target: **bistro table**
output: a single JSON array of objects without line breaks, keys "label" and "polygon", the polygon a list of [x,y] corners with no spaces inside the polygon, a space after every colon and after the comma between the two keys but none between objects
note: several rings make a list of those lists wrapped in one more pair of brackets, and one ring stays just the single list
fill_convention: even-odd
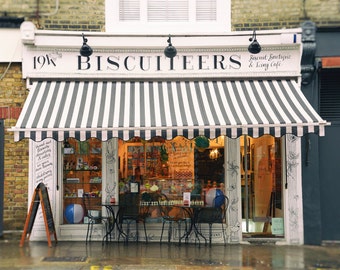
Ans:
[{"label": "bistro table", "polygon": [[106,231],[102,241],[102,244],[104,244],[104,242],[108,242],[109,237],[111,241],[111,235],[114,228],[116,224],[118,229],[120,229],[120,228],[118,224],[118,217],[120,209],[119,204],[120,203],[115,202],[113,203],[108,201],[101,204],[102,206],[106,208],[108,217],[108,224],[106,227]]},{"label": "bistro table", "polygon": [[202,224],[209,224],[209,240],[210,246],[212,241],[212,225],[219,222],[222,226],[222,231],[225,244],[226,242],[226,237],[225,232],[223,227],[223,223],[225,222],[226,215],[226,211],[228,207],[229,203],[229,199],[224,195],[219,195],[214,198],[213,204],[206,205],[201,201],[195,201],[190,205],[181,205],[180,207],[186,211],[190,217],[192,222],[190,228],[187,233],[185,237],[186,237],[186,242],[192,230],[194,231],[196,239],[199,241],[201,236],[204,240],[207,245],[207,239],[201,232],[200,228]]},{"label": "bistro table", "polygon": [[199,213],[202,209],[211,208],[210,206],[204,205],[204,202],[198,201],[194,201],[190,203],[192,204],[176,204],[173,206],[183,209],[186,213],[190,220],[190,225],[188,229],[185,234],[181,237],[180,238],[180,243],[183,238],[185,238],[185,243],[188,243],[189,237],[193,231],[194,235],[195,233],[195,239],[199,241],[200,243],[200,237],[204,239],[205,243],[206,244],[207,244],[207,240],[205,236],[201,233],[200,229],[199,229],[197,220]]}]

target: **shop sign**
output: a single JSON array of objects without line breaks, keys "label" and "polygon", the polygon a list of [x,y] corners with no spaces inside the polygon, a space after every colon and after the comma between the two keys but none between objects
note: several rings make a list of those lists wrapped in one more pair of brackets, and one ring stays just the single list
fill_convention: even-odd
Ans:
[{"label": "shop sign", "polygon": [[223,76],[221,77],[295,76],[300,75],[300,50],[298,45],[277,47],[270,50],[264,49],[260,54],[251,54],[247,51],[227,50],[210,50],[181,52],[175,57],[170,59],[166,57],[161,53],[128,51],[114,52],[94,52],[90,57],[83,57],[78,52],[74,52],[59,50],[26,50],[23,63],[23,71],[24,77],[76,77],[80,77],[130,78],[181,77],[216,77]]}]

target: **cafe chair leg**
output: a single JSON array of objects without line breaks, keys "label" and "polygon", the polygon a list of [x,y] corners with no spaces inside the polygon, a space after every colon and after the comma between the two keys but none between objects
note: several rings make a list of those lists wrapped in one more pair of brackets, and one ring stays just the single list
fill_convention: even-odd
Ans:
[{"label": "cafe chair leg", "polygon": [[226,245],[226,233],[223,223],[222,224],[222,230],[224,242],[225,247]]},{"label": "cafe chair leg", "polygon": [[165,224],[167,222],[163,221],[162,226],[161,236],[160,239],[160,243],[162,243],[163,236]]},{"label": "cafe chair leg", "polygon": [[[178,221],[178,231],[179,245],[181,245],[181,242],[184,237],[185,239],[185,243],[187,243],[189,238],[188,231],[187,220],[185,219]],[[182,223],[184,223],[184,231],[182,235],[182,232]]]},{"label": "cafe chair leg", "polygon": [[168,243],[170,243],[172,236],[173,226],[173,222],[169,222],[168,237]]},{"label": "cafe chair leg", "polygon": [[209,244],[211,247],[212,239],[212,223],[209,223]]},{"label": "cafe chair leg", "polygon": [[182,236],[181,231],[179,233],[179,243],[180,245],[183,238],[186,244],[187,243],[188,243],[191,232],[191,226],[188,226],[188,222],[187,219],[184,219],[183,221],[185,225],[184,232]]},{"label": "cafe chair leg", "polygon": [[162,230],[160,239],[160,243],[162,243],[163,236],[165,227],[166,222],[168,225],[168,231],[167,233],[168,243],[170,242],[172,237],[173,223],[172,221],[163,221],[162,228]]},{"label": "cafe chair leg", "polygon": [[89,221],[87,228],[86,240],[86,244],[91,241],[93,229],[93,224],[96,222],[92,221]]},{"label": "cafe chair leg", "polygon": [[136,241],[138,244],[139,240],[139,229],[138,222],[137,220],[135,226],[136,224]]},{"label": "cafe chair leg", "polygon": [[[187,220],[185,219],[179,222],[179,236],[178,234],[179,238],[179,245],[180,245],[183,238],[185,238],[185,243],[188,243],[189,236]],[[183,221],[184,223],[184,231],[182,236],[182,229],[181,231],[182,226],[181,225]]]},{"label": "cafe chair leg", "polygon": [[147,234],[145,222],[143,222],[144,231],[145,239],[146,243],[148,243],[148,235]]},{"label": "cafe chair leg", "polygon": [[178,230],[179,244],[181,244],[181,223],[179,223],[178,226]]},{"label": "cafe chair leg", "polygon": [[93,226],[91,222],[89,222],[87,228],[86,240],[86,244],[91,240],[92,232],[92,230]]},{"label": "cafe chair leg", "polygon": [[130,225],[129,221],[127,225],[127,229],[126,236],[127,234],[126,241],[127,243],[129,241],[130,231]]},{"label": "cafe chair leg", "polygon": [[127,242],[128,237],[124,231],[123,232],[122,224],[119,225],[118,242],[119,242],[121,237],[123,238],[124,242]]},{"label": "cafe chair leg", "polygon": [[127,220],[127,227],[126,232],[125,236],[126,234],[126,239],[125,239],[127,243],[129,241],[129,237],[132,236],[133,238],[132,232],[131,234],[131,229],[132,223],[135,223],[135,230],[136,236],[134,237],[136,240],[136,242],[139,242],[139,233],[138,229],[139,231],[138,222],[135,220]]}]

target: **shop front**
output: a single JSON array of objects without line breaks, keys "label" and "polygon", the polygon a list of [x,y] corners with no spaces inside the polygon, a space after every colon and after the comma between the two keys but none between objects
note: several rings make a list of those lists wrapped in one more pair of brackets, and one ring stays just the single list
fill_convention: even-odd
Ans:
[{"label": "shop front", "polygon": [[[78,32],[58,32],[37,30],[29,23],[23,23],[22,30],[24,47],[23,64],[23,76],[27,83],[29,94],[17,124],[12,129],[16,141],[26,138],[30,139],[30,162],[29,197],[41,181],[48,187],[59,240],[85,240],[87,222],[82,213],[82,194],[89,194],[94,204],[111,200],[119,201],[120,195],[127,191],[136,171],[141,173],[139,192],[161,192],[174,201],[183,201],[183,192],[189,192],[203,201],[211,188],[220,189],[229,199],[227,222],[227,242],[237,243],[254,238],[271,238],[285,244],[303,244],[303,224],[301,174],[301,136],[307,133],[317,133],[323,137],[326,123],[313,109],[300,91],[301,29],[267,31],[257,35],[263,50],[257,54],[248,53],[249,33],[234,33],[226,35],[213,35],[173,36],[172,41],[177,50],[176,57],[168,58],[163,53],[168,37],[159,35],[143,36],[123,35],[111,36],[106,33],[85,34],[89,44],[94,49],[91,56],[81,56],[79,52],[84,37]],[[152,241],[159,241],[162,225],[156,210],[151,212],[147,222],[148,239]],[[42,218],[32,231],[31,240],[38,240],[46,237]],[[101,240],[104,232],[102,224],[96,224],[92,239]],[[216,233],[212,242],[223,242],[222,234]]]}]

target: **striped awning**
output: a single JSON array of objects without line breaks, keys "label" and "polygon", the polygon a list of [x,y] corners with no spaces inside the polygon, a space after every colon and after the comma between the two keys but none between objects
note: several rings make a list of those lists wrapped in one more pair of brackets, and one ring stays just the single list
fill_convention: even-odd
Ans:
[{"label": "striped awning", "polygon": [[38,141],[48,138],[53,138],[59,142],[70,136],[82,141],[94,136],[104,141],[116,137],[127,140],[135,136],[148,140],[155,136],[161,136],[169,140],[177,136],[184,136],[190,139],[200,135],[210,138],[215,138],[220,135],[225,135],[235,139],[244,133],[255,138],[268,133],[276,137],[289,133],[301,136],[307,133],[318,133],[320,137],[324,135],[324,128],[328,123],[319,116],[306,99],[297,83],[293,80],[242,80],[228,81],[219,80],[217,81],[40,81],[34,82],[15,127],[11,129],[14,133],[16,141],[26,138]]}]

